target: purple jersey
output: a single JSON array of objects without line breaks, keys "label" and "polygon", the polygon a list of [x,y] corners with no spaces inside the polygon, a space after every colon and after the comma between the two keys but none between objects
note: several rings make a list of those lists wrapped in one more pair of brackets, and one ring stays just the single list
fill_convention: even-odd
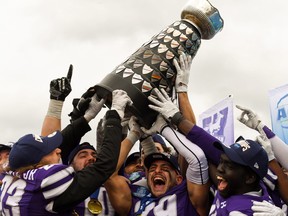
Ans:
[{"label": "purple jersey", "polygon": [[261,202],[265,200],[271,203],[273,203],[270,197],[264,184],[261,181],[260,185],[262,190],[262,195],[260,196],[250,194],[236,195],[231,196],[228,198],[224,198],[216,191],[215,197],[212,206],[211,206],[209,215],[212,216],[227,216],[232,213],[235,212],[241,213],[248,216],[253,215],[253,211],[251,208],[253,205],[252,201],[254,200],[257,201]]},{"label": "purple jersey", "polygon": [[[206,132],[201,128],[196,125],[195,125],[186,136],[188,139],[200,147],[204,152],[209,161],[214,164],[217,165],[219,164],[220,156],[222,152],[220,150],[213,146],[214,142],[218,141],[216,138]],[[277,180],[277,176],[274,175],[271,170],[268,170],[268,172],[264,179],[264,182],[267,187],[268,190],[267,190],[275,205],[282,209],[287,209],[286,205],[281,198],[279,192],[276,188]],[[268,138],[275,136],[276,135],[266,127],[263,128]]]},{"label": "purple jersey", "polygon": [[[137,196],[132,196],[133,201],[131,209],[129,215],[136,215],[149,216],[162,215],[177,216],[198,215],[189,198],[188,193],[186,179],[181,184],[174,187],[167,192],[163,196],[156,198],[150,197],[148,196],[152,194],[147,194],[143,197]],[[139,209],[144,209],[141,213]]]},{"label": "purple jersey", "polygon": [[[54,164],[52,165],[47,165],[40,168],[26,171],[17,178],[16,177],[14,172],[10,172],[3,175],[3,182],[1,190],[2,190],[1,197],[1,209],[3,215],[19,215],[23,216],[30,215],[59,215],[54,213],[53,214],[51,201],[56,197],[60,195],[72,182],[73,178],[74,169],[65,165],[59,164]],[[66,214],[60,214],[63,215],[71,215],[71,212],[67,212]]]}]

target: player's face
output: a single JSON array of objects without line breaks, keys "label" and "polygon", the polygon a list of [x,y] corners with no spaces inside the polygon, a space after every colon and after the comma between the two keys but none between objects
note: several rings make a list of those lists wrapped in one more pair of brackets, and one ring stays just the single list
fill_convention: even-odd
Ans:
[{"label": "player's face", "polygon": [[9,155],[10,151],[11,150],[2,150],[0,153],[0,172],[4,171],[3,170],[3,164],[7,162],[8,160]]},{"label": "player's face", "polygon": [[236,195],[243,194],[243,192],[246,186],[246,179],[245,179],[247,171],[246,171],[245,167],[232,161],[224,154],[222,154],[221,157],[220,162],[217,168],[217,173],[216,173],[218,181],[218,190],[220,195],[225,198],[229,197],[232,195]]},{"label": "player's face", "polygon": [[131,161],[128,165],[126,165],[124,170],[126,174],[130,174],[134,172],[143,171],[144,171],[144,167],[141,164],[141,158],[139,157],[140,158],[133,160],[135,161]]},{"label": "player's face", "polygon": [[2,164],[6,162],[9,156],[10,150],[6,149],[8,150],[2,150],[0,153],[0,164]]},{"label": "player's face", "polygon": [[147,183],[149,188],[151,192],[155,197],[159,197],[165,193],[171,188],[181,183],[183,178],[179,175],[178,175],[174,168],[171,166],[169,162],[160,160],[157,160],[152,163],[148,171],[147,176]]},{"label": "player's face", "polygon": [[159,152],[163,153],[164,151],[163,147],[160,143],[156,142],[155,141],[155,146],[158,152]]},{"label": "player's face", "polygon": [[80,150],[75,156],[73,160],[72,165],[75,171],[77,171],[82,170],[82,169],[90,164],[94,163],[96,160],[96,152],[94,150],[90,149],[82,149],[84,150]]},{"label": "player's face", "polygon": [[57,148],[55,149],[50,153],[49,154],[44,156],[41,160],[41,163],[46,164],[56,164],[60,162],[61,156],[61,149]]}]

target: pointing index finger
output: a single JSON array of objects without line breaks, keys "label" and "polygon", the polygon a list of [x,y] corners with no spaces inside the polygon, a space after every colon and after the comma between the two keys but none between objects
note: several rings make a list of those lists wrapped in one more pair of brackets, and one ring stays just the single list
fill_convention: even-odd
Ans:
[{"label": "pointing index finger", "polygon": [[70,63],[69,69],[67,74],[67,78],[70,84],[72,77],[73,69],[73,65],[71,64]]}]

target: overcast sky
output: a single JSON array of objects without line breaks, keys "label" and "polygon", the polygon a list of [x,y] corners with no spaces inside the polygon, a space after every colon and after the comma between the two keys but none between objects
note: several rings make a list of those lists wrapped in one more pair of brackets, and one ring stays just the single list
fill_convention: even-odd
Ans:
[{"label": "overcast sky", "polygon": [[[73,98],[78,97],[90,87],[98,83],[119,64],[128,57],[150,38],[175,21],[180,19],[181,10],[187,1],[183,0],[51,0],[11,0],[7,1],[1,0],[0,11],[0,71],[1,75],[0,84],[1,111],[0,116],[0,144],[18,140],[23,135],[29,133],[40,133],[43,120],[47,110],[49,99],[49,84],[51,80],[66,75],[70,63],[74,65],[74,71],[72,81],[72,92],[66,100],[63,111],[63,127],[69,123],[68,113],[72,110],[71,102]],[[227,1],[211,0],[212,4],[218,8],[224,20],[224,28],[212,40],[203,40],[196,56],[193,61],[190,77],[189,96],[195,112],[197,116],[232,93],[234,97],[234,103],[249,107],[256,111],[270,127],[270,118],[268,94],[269,90],[288,83],[287,76],[288,61],[287,57],[288,45],[287,41],[288,1],[284,0],[265,1],[261,0],[231,0]],[[235,110],[235,136],[250,134],[250,132],[236,120],[239,111]],[[95,143],[96,134],[94,130],[84,137],[85,141]],[[90,125],[95,128],[99,119],[97,117]]]}]

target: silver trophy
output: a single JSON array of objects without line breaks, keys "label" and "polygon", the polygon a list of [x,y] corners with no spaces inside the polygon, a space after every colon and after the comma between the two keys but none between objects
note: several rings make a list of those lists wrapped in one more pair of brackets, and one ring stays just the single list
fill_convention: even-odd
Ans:
[{"label": "silver trophy", "polygon": [[181,14],[181,19],[173,23],[164,29],[158,34],[152,37],[149,41],[145,43],[125,61],[119,65],[99,83],[94,86],[99,98],[107,98],[106,105],[111,108],[111,92],[116,89],[124,89],[133,101],[133,106],[127,107],[126,114],[136,115],[143,126],[150,127],[156,118],[157,114],[148,107],[149,101],[147,97],[151,94],[153,88],[164,88],[171,98],[177,71],[173,64],[174,57],[178,60],[180,54],[183,52],[190,54],[193,59],[197,52],[201,43],[201,39],[210,39],[220,31],[223,27],[223,20],[220,15],[218,10],[214,7],[206,0],[194,0],[187,3],[184,7]]}]

